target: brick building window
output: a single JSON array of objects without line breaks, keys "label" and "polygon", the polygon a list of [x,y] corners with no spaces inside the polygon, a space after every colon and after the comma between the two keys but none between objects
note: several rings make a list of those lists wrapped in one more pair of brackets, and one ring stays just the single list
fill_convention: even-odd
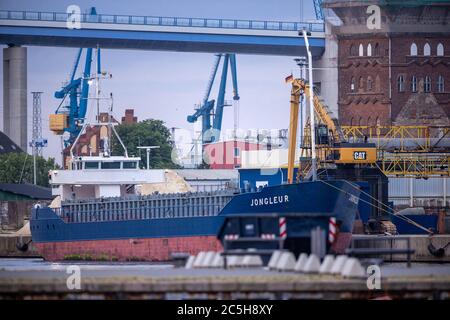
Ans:
[{"label": "brick building window", "polygon": [[364,81],[363,77],[360,77],[359,80],[359,89],[362,90],[363,90],[364,86]]},{"label": "brick building window", "polygon": [[430,56],[431,54],[431,48],[429,44],[430,43],[426,43],[424,46],[424,56]]},{"label": "brick building window", "polygon": [[438,81],[437,83],[438,87],[438,91],[439,93],[443,93],[445,91],[444,84],[444,77],[441,75],[438,76]]},{"label": "brick building window", "polygon": [[410,49],[410,55],[413,56],[417,56],[418,52],[417,51],[417,45],[414,43],[412,43]]},{"label": "brick building window", "polygon": [[375,79],[375,90],[376,92],[380,92],[381,90],[380,79],[381,78],[377,75]]},{"label": "brick building window", "polygon": [[399,75],[397,79],[397,86],[398,92],[404,92],[404,77],[403,75]]},{"label": "brick building window", "polygon": [[444,56],[444,47],[442,43],[439,43],[437,46],[437,56]]},{"label": "brick building window", "polygon": [[415,93],[416,91],[417,93],[417,78],[416,76],[412,76],[411,79],[411,91]]},{"label": "brick building window", "polygon": [[425,78],[424,87],[424,91],[427,92],[431,92],[431,80],[430,76],[426,76]]},{"label": "brick building window", "polygon": [[350,48],[350,56],[356,56],[358,55],[357,48],[353,43]]},{"label": "brick building window", "polygon": [[355,82],[355,78],[353,76],[351,79],[350,91],[353,92],[355,91],[355,86],[356,86]]},{"label": "brick building window", "polygon": [[379,56],[380,54],[379,45],[377,42],[374,47],[374,56]]},{"label": "brick building window", "polygon": [[372,91],[373,85],[373,81],[371,76],[369,76],[367,80],[367,91]]},{"label": "brick building window", "polygon": [[370,43],[367,45],[367,56],[372,56],[372,47]]},{"label": "brick building window", "polygon": [[364,48],[362,44],[359,44],[359,53],[358,51],[359,56],[363,56],[364,54]]}]

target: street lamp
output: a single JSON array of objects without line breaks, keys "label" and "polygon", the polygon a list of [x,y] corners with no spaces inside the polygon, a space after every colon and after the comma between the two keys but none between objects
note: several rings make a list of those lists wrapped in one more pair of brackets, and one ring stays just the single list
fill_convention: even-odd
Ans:
[{"label": "street lamp", "polygon": [[303,36],[307,51],[308,63],[308,68],[309,90],[309,102],[310,112],[311,134],[311,148],[312,168],[311,166],[313,177],[313,181],[317,180],[317,167],[316,160],[315,137],[315,119],[313,99],[314,95],[313,88],[313,84],[312,61],[312,57],[310,49],[309,44],[308,36],[311,36],[311,33],[305,30],[301,30],[303,31],[299,31],[299,35]]},{"label": "street lamp", "polygon": [[150,150],[152,149],[156,149],[161,147],[159,146],[140,146],[136,148],[140,149],[144,149],[146,150],[147,158],[147,170],[151,169],[150,168],[150,162],[149,164],[150,158]]}]

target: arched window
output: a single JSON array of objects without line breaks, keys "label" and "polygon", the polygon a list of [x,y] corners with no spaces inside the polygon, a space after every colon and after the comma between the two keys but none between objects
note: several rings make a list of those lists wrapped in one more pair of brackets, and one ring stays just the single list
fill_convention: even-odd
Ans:
[{"label": "arched window", "polygon": [[411,78],[411,92],[415,92],[413,93],[417,92],[417,77],[413,75]]},{"label": "arched window", "polygon": [[370,75],[367,79],[367,91],[372,91],[373,85],[373,81],[371,76]]},{"label": "arched window", "polygon": [[353,76],[351,79],[350,91],[353,92],[355,92],[355,86],[356,88],[355,79]]},{"label": "arched window", "polygon": [[425,78],[424,87],[424,91],[427,92],[431,92],[431,80],[430,76],[426,76]]},{"label": "arched window", "polygon": [[367,56],[372,56],[372,47],[370,43],[367,45]]},{"label": "arched window", "polygon": [[431,48],[429,44],[430,43],[426,43],[424,46],[424,56],[430,56],[431,54]]},{"label": "arched window", "polygon": [[441,75],[438,76],[438,81],[437,83],[438,87],[438,91],[439,93],[443,93],[445,89],[444,86],[444,77]]},{"label": "arched window", "polygon": [[364,48],[362,44],[359,44],[359,56],[363,56],[364,54]]},{"label": "arched window", "polygon": [[376,92],[380,92],[381,90],[380,77],[377,75],[375,79],[375,90]]},{"label": "arched window", "polygon": [[364,87],[364,81],[363,77],[360,77],[359,80],[359,90],[360,90],[362,91]]},{"label": "arched window", "polygon": [[353,43],[350,47],[350,56],[357,56],[357,48]]},{"label": "arched window", "polygon": [[371,117],[369,116],[367,120],[367,126],[371,126]]},{"label": "arched window", "polygon": [[444,47],[442,43],[439,43],[437,46],[437,56],[444,56]]},{"label": "arched window", "polygon": [[374,56],[379,56],[380,54],[379,44],[377,42],[374,47]]},{"label": "arched window", "polygon": [[418,52],[417,51],[417,45],[414,43],[412,43],[410,49],[410,55],[413,56],[417,56]]},{"label": "arched window", "polygon": [[404,77],[403,75],[399,75],[397,79],[397,86],[398,92],[404,92]]}]

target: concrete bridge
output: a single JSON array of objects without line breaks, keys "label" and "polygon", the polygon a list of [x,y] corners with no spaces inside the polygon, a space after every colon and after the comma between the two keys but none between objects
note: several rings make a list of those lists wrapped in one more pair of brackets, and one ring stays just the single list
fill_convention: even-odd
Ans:
[{"label": "concrete bridge", "polygon": [[98,45],[102,48],[154,50],[188,52],[231,52],[241,54],[257,54],[287,56],[301,56],[306,54],[304,41],[298,34],[298,30],[306,29],[311,32],[310,44],[313,55],[319,56],[323,53],[325,44],[323,23],[313,23],[245,20],[166,17],[118,15],[94,14],[82,14],[78,15],[80,23],[80,29],[69,29],[67,21],[71,21],[71,17],[68,13],[46,12],[12,11],[0,10],[0,43],[10,45],[58,46],[71,47],[94,47]]}]

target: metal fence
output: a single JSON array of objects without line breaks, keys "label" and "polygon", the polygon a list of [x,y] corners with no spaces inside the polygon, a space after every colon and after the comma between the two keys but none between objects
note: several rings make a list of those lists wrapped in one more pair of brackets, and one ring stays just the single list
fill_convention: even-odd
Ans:
[{"label": "metal fence", "polygon": [[389,198],[396,205],[420,206],[433,207],[444,207],[450,205],[450,178],[444,177],[434,177],[426,179],[418,179],[406,177],[399,178],[389,178]]},{"label": "metal fence", "polygon": [[[80,22],[85,23],[114,24],[139,25],[167,26],[182,27],[222,28],[227,29],[241,29],[262,30],[285,31],[295,31],[304,29],[314,32],[324,32],[324,23],[295,22],[275,21],[247,20],[225,19],[195,18],[177,17],[140,16],[130,15],[119,15],[99,14],[95,15],[85,14],[79,14]],[[0,10],[0,19],[15,20],[44,21],[66,22],[73,18],[73,14],[66,13],[50,12],[20,11]]]}]

